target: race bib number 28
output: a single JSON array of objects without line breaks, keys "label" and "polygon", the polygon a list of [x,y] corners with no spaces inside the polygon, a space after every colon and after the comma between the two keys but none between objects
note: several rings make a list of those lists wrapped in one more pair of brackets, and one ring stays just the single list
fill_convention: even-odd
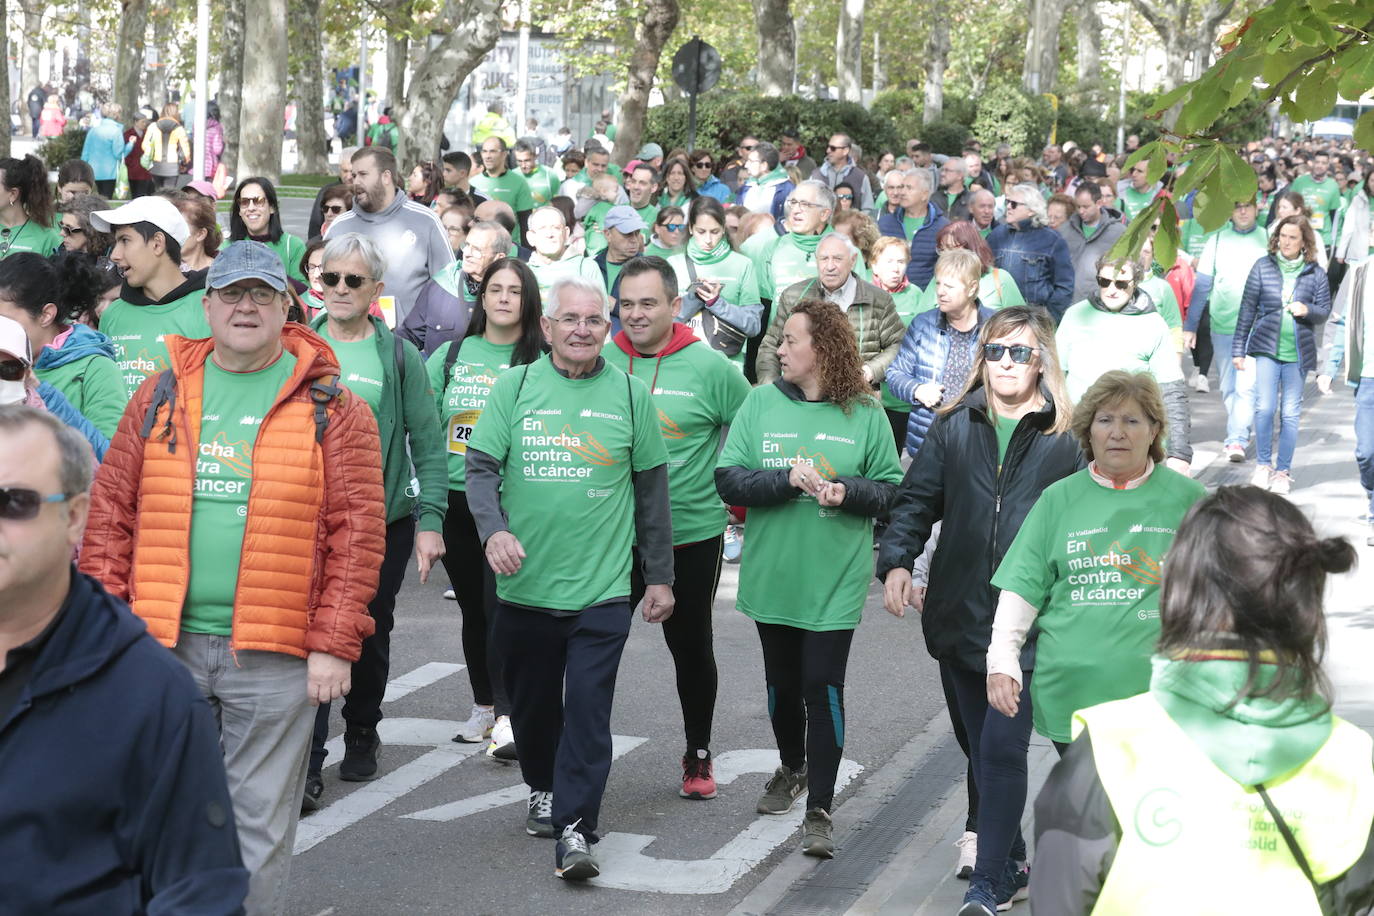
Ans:
[{"label": "race bib number 28", "polygon": [[481,414],[481,410],[467,410],[455,414],[450,417],[448,428],[448,453],[453,454],[465,454],[474,428]]}]

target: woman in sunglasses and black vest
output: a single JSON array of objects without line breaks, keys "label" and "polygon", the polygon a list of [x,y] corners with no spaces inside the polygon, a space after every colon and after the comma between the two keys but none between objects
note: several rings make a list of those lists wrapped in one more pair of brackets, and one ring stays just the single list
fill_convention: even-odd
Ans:
[{"label": "woman in sunglasses and black vest", "polygon": [[[1046,487],[1086,466],[1084,453],[1070,431],[1072,410],[1058,362],[1052,321],[1044,309],[1013,305],[996,312],[983,323],[973,365],[963,391],[942,406],[899,489],[878,553],[877,576],[885,585],[885,607],[899,617],[909,605],[919,611],[929,653],[939,662],[951,719],[972,764],[976,820],[970,819],[961,847],[977,842],[968,900],[997,905],[1024,891],[1026,848],[1019,829],[1027,791],[1027,751],[1032,724],[1029,691],[1034,660],[1034,636],[1022,651],[1023,687],[1019,713],[1012,719],[989,707],[986,685],[986,660],[998,594],[989,581],[1032,506]],[[942,529],[930,566],[929,589],[913,588],[911,570],[939,521]]]}]

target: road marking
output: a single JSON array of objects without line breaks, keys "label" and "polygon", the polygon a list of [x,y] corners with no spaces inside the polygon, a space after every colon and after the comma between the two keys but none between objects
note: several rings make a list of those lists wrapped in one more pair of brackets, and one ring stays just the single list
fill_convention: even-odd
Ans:
[{"label": "road marking", "polygon": [[[656,840],[655,836],[614,832],[606,834],[595,848],[603,871],[589,883],[613,888],[667,894],[717,894],[725,892],[757,866],[778,846],[788,840],[802,822],[805,812],[800,805],[785,816],[761,815],[707,859],[694,860],[660,859],[643,854],[643,850]],[[745,774],[771,774],[777,766],[777,751],[773,749],[749,749],[724,752],[714,758],[717,784],[729,784]],[[861,765],[845,758],[840,764],[836,784],[837,793],[864,769]]]},{"label": "road marking", "polygon": [[453,663],[432,662],[423,665],[406,674],[392,680],[388,684],[385,691],[384,702],[392,702],[466,669],[466,665]]},{"label": "road marking", "polygon": [[[450,821],[510,804],[527,802],[530,790],[524,783],[400,816],[407,818],[432,821]],[[647,738],[614,735],[613,740],[612,760],[619,758],[647,742]]]}]

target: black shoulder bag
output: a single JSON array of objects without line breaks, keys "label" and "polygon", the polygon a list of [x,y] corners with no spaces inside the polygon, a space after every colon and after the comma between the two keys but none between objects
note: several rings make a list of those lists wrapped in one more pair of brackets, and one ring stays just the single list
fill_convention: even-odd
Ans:
[{"label": "black shoulder bag", "polygon": [[[749,338],[743,330],[714,314],[704,303],[700,312],[702,332],[705,340],[711,348],[731,357],[738,355]],[[688,290],[695,292],[698,282],[694,265],[690,255],[683,254],[691,284]]]}]

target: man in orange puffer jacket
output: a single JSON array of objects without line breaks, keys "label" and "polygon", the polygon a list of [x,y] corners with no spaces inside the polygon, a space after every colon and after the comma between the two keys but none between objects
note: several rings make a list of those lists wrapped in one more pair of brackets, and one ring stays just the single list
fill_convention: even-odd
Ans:
[{"label": "man in orange puffer jacket", "polygon": [[337,386],[338,363],[325,341],[298,324],[287,324],[287,279],[279,257],[259,242],[242,241],[225,248],[209,270],[203,306],[214,336],[199,340],[167,335],[170,369],[147,378],[132,397],[95,482],[79,567],[132,607],[156,638],[178,655],[217,712],[244,863],[251,873],[249,913],[278,913],[283,907],[314,714],[310,706],[346,695],[362,642],[375,628],[366,608],[377,587],[385,533],[381,450],[376,420],[365,402]]}]

